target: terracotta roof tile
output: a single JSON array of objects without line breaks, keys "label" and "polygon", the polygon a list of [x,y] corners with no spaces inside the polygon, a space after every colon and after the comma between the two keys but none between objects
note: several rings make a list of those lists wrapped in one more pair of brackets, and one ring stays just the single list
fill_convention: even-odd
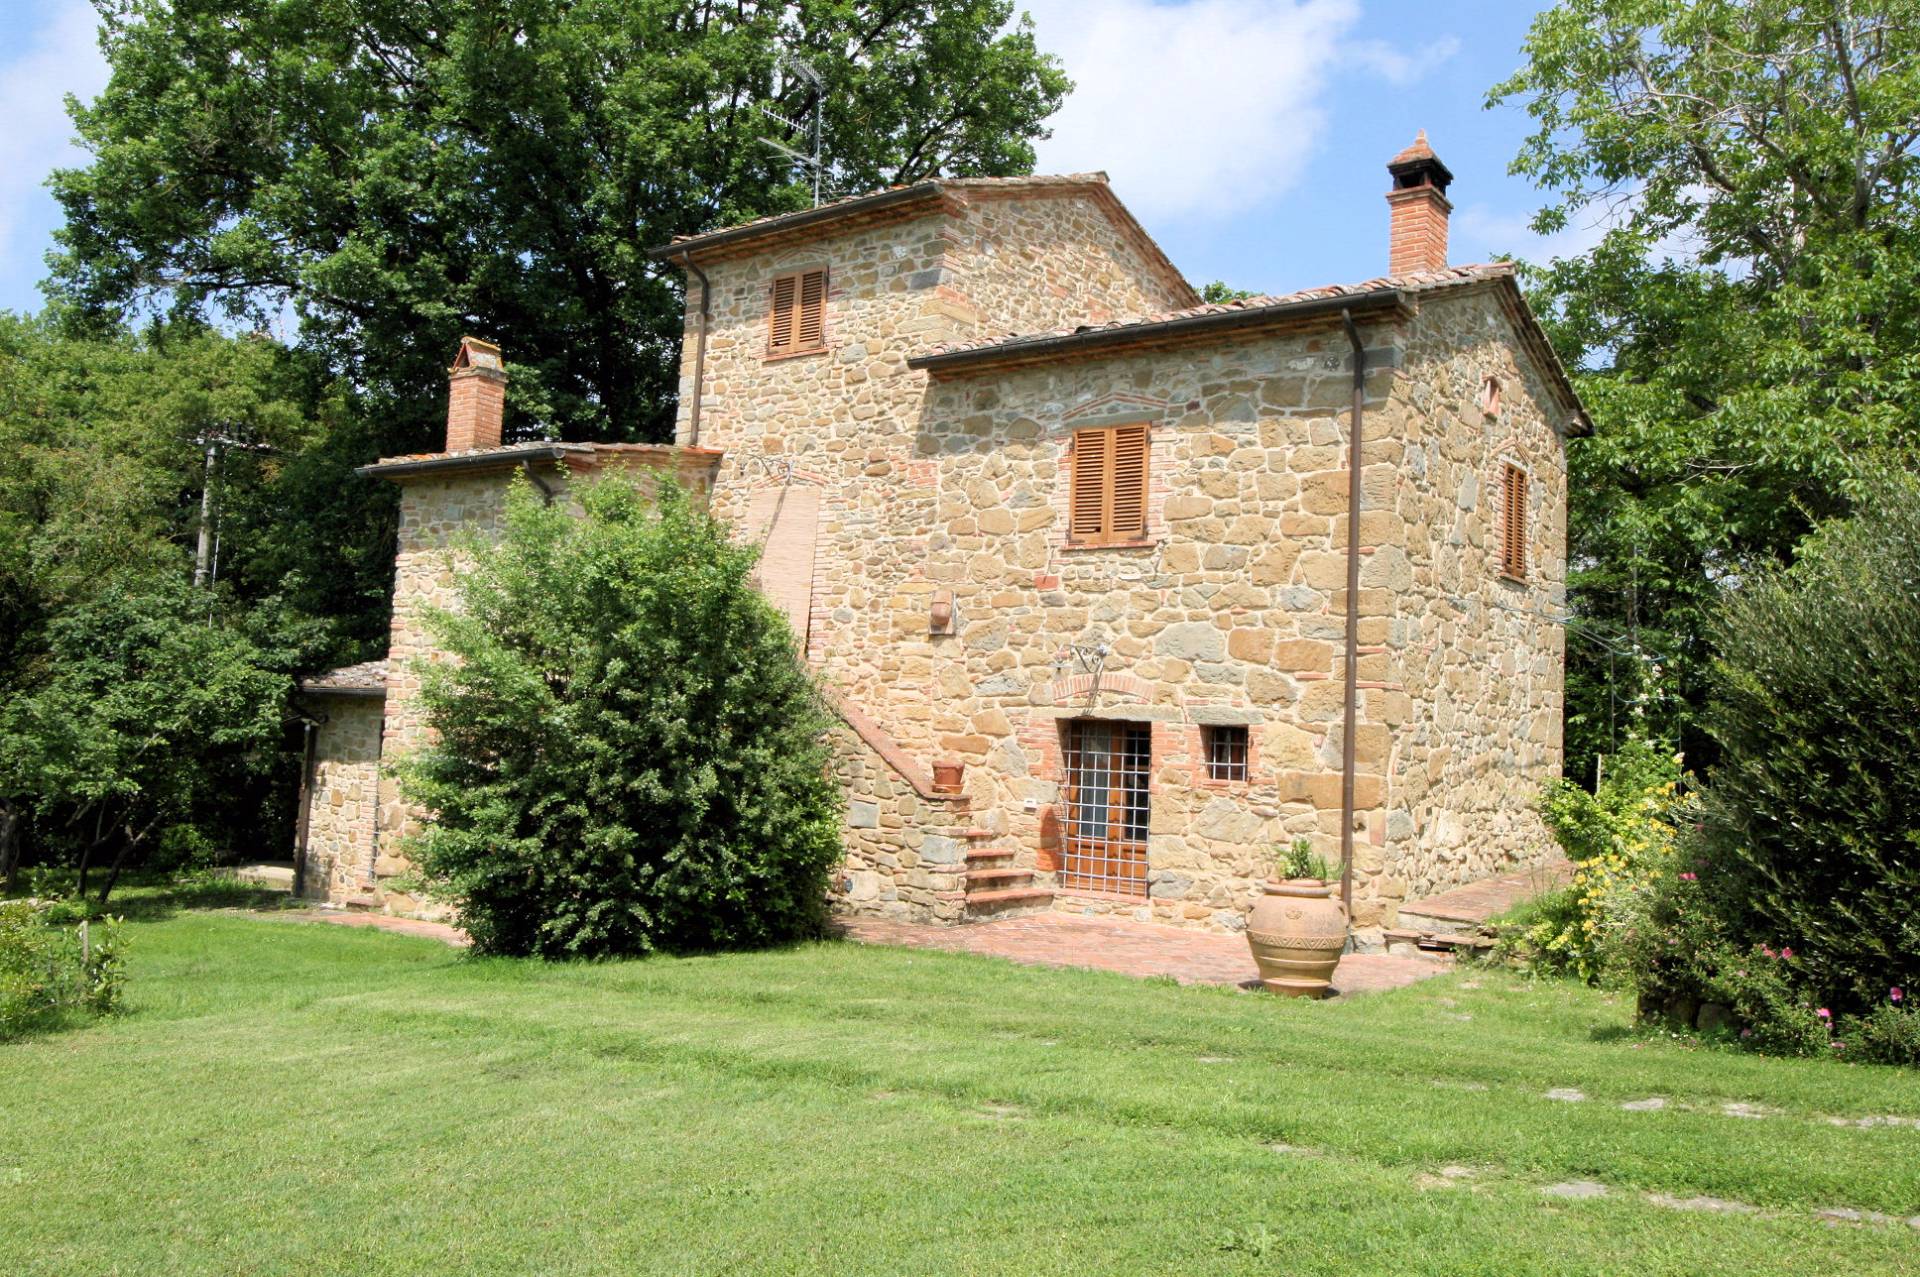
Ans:
[{"label": "terracotta roof tile", "polygon": [[769,215],[717,228],[713,231],[674,236],[672,244],[681,245],[706,239],[709,235],[772,227],[781,222],[799,219],[861,203],[889,193],[925,187],[930,195],[942,188],[979,188],[986,189],[1072,185],[1106,185],[1109,179],[1105,171],[1060,175],[1035,175],[996,177],[939,177],[850,194],[807,209]]},{"label": "terracotta roof tile", "polygon": [[1032,333],[1009,334],[938,346],[927,353],[931,356],[989,349],[1017,350],[1020,346],[1088,333],[1117,331],[1160,324],[1195,316],[1247,312],[1288,306],[1308,301],[1363,294],[1393,288],[1412,293],[1476,283],[1512,276],[1514,267],[1509,263],[1488,263],[1378,277],[1356,283],[1330,285],[1279,295],[1262,295],[1232,302],[1208,304],[1150,315]]},{"label": "terracotta roof tile", "polygon": [[298,681],[298,689],[304,692],[355,692],[384,691],[388,682],[389,664],[387,660],[381,659],[340,668],[309,676]]}]

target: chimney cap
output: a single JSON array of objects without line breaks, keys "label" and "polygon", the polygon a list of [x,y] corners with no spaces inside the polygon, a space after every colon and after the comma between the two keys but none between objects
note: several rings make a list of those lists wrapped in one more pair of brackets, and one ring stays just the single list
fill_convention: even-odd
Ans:
[{"label": "chimney cap", "polygon": [[500,348],[497,344],[471,336],[463,336],[458,350],[449,371],[455,372],[468,368],[479,368],[503,372],[503,362]]},{"label": "chimney cap", "polygon": [[1443,192],[1453,179],[1453,175],[1431,148],[1424,129],[1420,129],[1414,142],[1394,156],[1387,166],[1397,188],[1423,184],[1416,179],[1424,177],[1427,183]]}]

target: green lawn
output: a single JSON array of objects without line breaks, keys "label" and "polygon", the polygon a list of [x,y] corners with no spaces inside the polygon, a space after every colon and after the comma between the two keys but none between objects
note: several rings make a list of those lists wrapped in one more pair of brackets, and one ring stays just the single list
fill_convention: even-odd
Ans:
[{"label": "green lawn", "polygon": [[[467,959],[427,940],[236,914],[184,913],[132,925],[128,1011],[95,1026],[0,1047],[0,1274],[957,1273],[1809,1274],[1920,1273],[1920,1127],[1835,1125],[1830,1117],[1920,1116],[1920,1077],[1891,1070],[1773,1061],[1636,1038],[1619,999],[1483,971],[1445,977],[1400,992],[1316,1005],[1090,973],[1026,969],[968,956],[825,944],[770,954],[578,967]],[[1672,1209],[1647,1194],[1743,1202],[1752,1213]],[[1825,1206],[1887,1213],[1894,1222],[1830,1224],[1813,1215]],[[1565,1201],[1541,1190],[1574,1179],[1609,1185],[1605,1197]],[[1665,1096],[1664,1111],[1623,1112],[1621,1102]],[[1758,1119],[1724,1115],[1727,1102],[1764,1106]],[[1578,1088],[1585,1102],[1546,1099],[1552,1088]]]}]

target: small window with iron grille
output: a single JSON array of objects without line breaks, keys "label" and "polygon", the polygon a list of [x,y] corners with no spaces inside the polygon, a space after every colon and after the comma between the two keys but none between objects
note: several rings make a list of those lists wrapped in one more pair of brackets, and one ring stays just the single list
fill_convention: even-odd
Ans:
[{"label": "small window with iron grille", "polygon": [[1247,727],[1239,725],[1202,726],[1202,739],[1208,781],[1243,782],[1249,778],[1249,736]]}]

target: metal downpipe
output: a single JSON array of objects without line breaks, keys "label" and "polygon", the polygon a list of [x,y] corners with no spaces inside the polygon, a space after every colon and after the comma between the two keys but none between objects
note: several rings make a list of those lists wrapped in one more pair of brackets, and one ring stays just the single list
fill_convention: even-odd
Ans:
[{"label": "metal downpipe", "polygon": [[1353,885],[1356,770],[1357,665],[1359,601],[1362,469],[1366,352],[1349,309],[1341,310],[1342,322],[1352,350],[1353,366],[1349,452],[1348,517],[1348,548],[1346,570],[1345,664],[1343,705],[1341,847],[1341,899],[1351,926]]}]

